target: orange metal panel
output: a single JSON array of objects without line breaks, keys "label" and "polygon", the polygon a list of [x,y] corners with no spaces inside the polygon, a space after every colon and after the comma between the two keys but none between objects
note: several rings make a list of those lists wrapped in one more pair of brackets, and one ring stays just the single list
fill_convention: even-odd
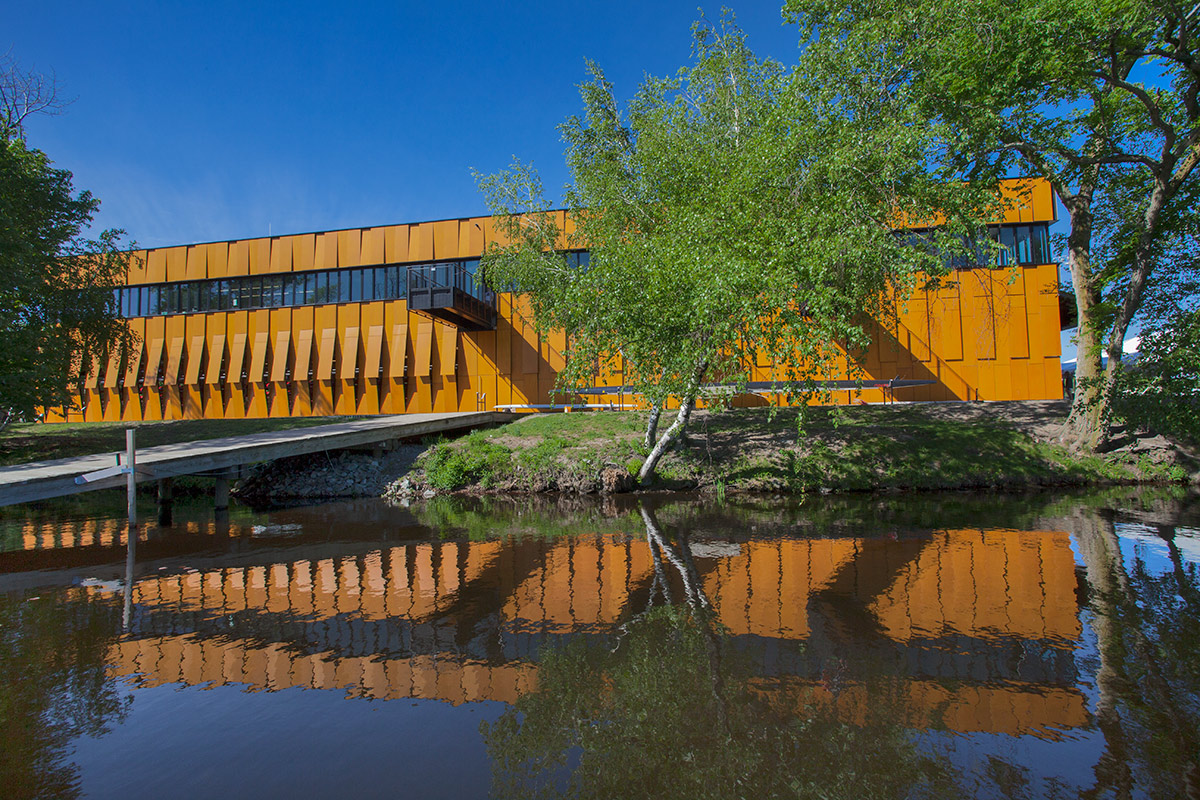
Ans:
[{"label": "orange metal panel", "polygon": [[364,374],[368,379],[377,380],[380,374],[384,328],[380,325],[369,327],[364,370]]},{"label": "orange metal panel", "polygon": [[439,324],[437,332],[439,351],[440,374],[445,377],[455,375],[458,347],[458,329],[449,325]]},{"label": "orange metal panel", "polygon": [[112,388],[116,387],[120,373],[121,358],[121,354],[119,350],[114,349],[107,360],[106,369],[104,376],[104,386],[108,388]]},{"label": "orange metal panel", "polygon": [[127,388],[134,388],[143,375],[143,369],[142,365],[143,361],[144,347],[143,341],[140,340],[133,343],[128,355],[126,362],[126,370],[124,384]]},{"label": "orange metal panel", "polygon": [[431,223],[424,223],[409,226],[409,261],[415,262],[433,259],[433,232]]},{"label": "orange metal panel", "polygon": [[234,333],[230,351],[229,368],[227,374],[227,383],[239,383],[242,379],[248,336],[243,332]]},{"label": "orange metal panel", "polygon": [[338,372],[338,377],[342,380],[350,381],[356,377],[359,355],[359,328],[355,326],[348,326],[344,332],[342,349]]},{"label": "orange metal panel", "polygon": [[247,242],[241,241],[229,242],[227,270],[227,276],[242,276],[249,274],[249,246]]},{"label": "orange metal panel", "polygon": [[316,236],[312,234],[303,234],[290,237],[293,249],[292,262],[292,270],[308,270],[313,268],[315,263]]},{"label": "orange metal panel", "polygon": [[386,229],[381,227],[362,230],[360,259],[362,264],[369,265],[382,264],[385,260],[385,239]]},{"label": "orange metal panel", "polygon": [[207,263],[208,247],[205,245],[195,245],[187,248],[185,275],[187,280],[198,280],[208,278]]},{"label": "orange metal panel", "polygon": [[178,382],[179,370],[183,355],[185,341],[184,337],[176,337],[171,340],[164,383],[168,385],[173,385]]},{"label": "orange metal panel", "polygon": [[165,250],[159,249],[149,251],[147,256],[146,271],[146,278],[148,282],[162,282],[167,280],[167,254]]},{"label": "orange metal panel", "polygon": [[213,336],[211,348],[209,352],[209,362],[206,377],[208,385],[216,385],[220,383],[220,379],[222,367],[225,360],[225,346],[226,338],[225,334],[218,334]]},{"label": "orange metal panel", "polygon": [[316,234],[314,268],[321,269],[334,268],[338,267],[338,256],[337,235],[336,231]]},{"label": "orange metal panel", "polygon": [[270,272],[275,273],[292,271],[292,264],[293,246],[290,237],[277,237],[268,240],[270,248]]},{"label": "orange metal panel", "polygon": [[90,358],[87,374],[84,377],[84,386],[90,389],[94,389],[98,387],[101,370],[102,359],[98,356]]},{"label": "orange metal panel", "polygon": [[477,258],[482,254],[484,247],[484,235],[481,223],[478,218],[471,218],[460,221],[458,254],[460,258]]},{"label": "orange metal panel", "polygon": [[189,352],[189,358],[186,372],[185,381],[188,385],[193,385],[199,383],[199,374],[205,351],[205,337],[201,335],[192,337]]},{"label": "orange metal panel", "polygon": [[296,358],[293,374],[294,380],[307,380],[309,372],[313,347],[314,333],[312,329],[307,327],[299,330]]},{"label": "orange metal panel", "polygon": [[249,254],[249,264],[250,274],[270,273],[271,269],[271,239],[252,239],[248,242]]},{"label": "orange metal panel", "polygon": [[430,377],[432,368],[432,350],[433,324],[432,320],[421,318],[418,324],[414,350],[414,374],[419,377]]},{"label": "orange metal panel", "polygon": [[389,263],[400,263],[408,260],[409,242],[409,226],[405,225],[388,226],[385,236],[385,260]]},{"label": "orange metal panel", "polygon": [[149,349],[149,358],[147,359],[145,383],[148,385],[156,383],[158,378],[161,364],[164,344],[162,337],[158,336],[152,340]]},{"label": "orange metal panel", "polygon": [[270,380],[276,382],[281,382],[285,379],[291,347],[291,332],[287,330],[276,331],[275,347],[273,355]]},{"label": "orange metal panel", "polygon": [[477,339],[479,335],[478,333],[472,335],[462,332],[460,336],[460,351],[462,355],[460,366],[462,374],[469,376],[480,374],[478,365],[480,349]]},{"label": "orange metal panel", "polygon": [[127,275],[127,282],[129,285],[146,283],[151,281],[147,274],[148,264],[148,252],[144,250],[139,250],[131,253],[129,268]]},{"label": "orange metal panel", "polygon": [[187,268],[187,248],[181,246],[166,249],[166,281],[181,281],[188,279]]},{"label": "orange metal panel", "polygon": [[208,245],[207,264],[207,278],[222,278],[228,276],[229,242],[219,242]]},{"label": "orange metal panel", "polygon": [[350,267],[362,265],[361,254],[361,231],[357,229],[338,231],[337,236],[338,253],[337,258],[337,267]]},{"label": "orange metal panel", "polygon": [[336,329],[323,329],[319,348],[317,378],[321,380],[331,380],[333,376],[333,366],[337,333]]},{"label": "orange metal panel", "polygon": [[389,375],[393,378],[402,378],[405,373],[408,345],[408,322],[397,323],[393,328],[392,344],[390,350]]},{"label": "orange metal panel", "polygon": [[458,240],[459,224],[457,220],[446,220],[432,223],[433,245],[433,258],[437,259],[458,258]]},{"label": "orange metal panel", "polygon": [[263,381],[266,368],[267,353],[269,342],[269,333],[265,331],[259,331],[255,333],[249,379],[252,383],[258,383]]}]

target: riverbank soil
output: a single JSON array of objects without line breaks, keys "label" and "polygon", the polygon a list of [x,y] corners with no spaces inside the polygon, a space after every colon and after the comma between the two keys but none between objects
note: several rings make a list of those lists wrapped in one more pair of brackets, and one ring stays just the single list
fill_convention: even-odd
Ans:
[{"label": "riverbank soil", "polygon": [[1075,454],[1058,442],[1069,408],[1062,400],[982,403],[931,403],[836,407],[734,409],[694,414],[685,440],[662,460],[655,483],[635,488],[632,477],[644,457],[645,412],[610,412],[533,415],[491,430],[476,431],[458,440],[436,443],[420,456],[402,488],[398,482],[388,491],[396,496],[424,490],[614,492],[636,488],[729,491],[816,492],[985,488],[1194,481],[1200,463],[1192,453],[1165,438],[1143,431],[1114,429],[1112,447],[1103,454]]}]

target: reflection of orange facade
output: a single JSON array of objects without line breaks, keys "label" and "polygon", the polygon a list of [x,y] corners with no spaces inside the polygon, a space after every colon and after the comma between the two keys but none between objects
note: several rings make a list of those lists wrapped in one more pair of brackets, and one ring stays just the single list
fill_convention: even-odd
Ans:
[{"label": "reflection of orange facade", "polygon": [[[291,687],[346,688],[351,694],[379,698],[429,698],[454,703],[487,699],[511,702],[534,685],[536,648],[549,636],[608,632],[642,608],[654,565],[644,539],[599,534],[588,538],[408,544],[362,554],[151,577],[138,581],[133,591],[142,630],[115,645],[111,657],[119,674],[134,676],[139,683],[242,684],[272,690]],[[840,622],[821,603],[857,603],[867,610],[885,647],[913,647],[955,636],[956,647],[977,647],[976,667],[987,676],[896,677],[897,695],[912,726],[945,725],[958,730],[1042,734],[1087,723],[1083,697],[1069,684],[998,673],[1009,657],[1004,643],[1034,641],[1039,649],[1068,654],[1080,635],[1072,554],[1066,533],[968,530],[939,532],[918,540],[808,539],[716,543],[708,553],[698,546],[696,562],[705,591],[728,634],[753,642],[805,642],[805,649],[837,648]],[[768,702],[833,705],[852,720],[866,697],[852,679],[835,694],[810,676],[783,674],[751,684]],[[489,628],[501,629],[513,650],[481,656],[463,643]],[[228,620],[227,627],[179,629],[195,619]],[[535,633],[535,644],[512,644],[524,633]],[[408,644],[389,642],[401,624]]]},{"label": "reflection of orange facade", "polygon": [[[412,310],[404,299],[133,317],[128,324],[141,341],[132,353],[115,353],[92,369],[81,399],[82,412],[69,412],[67,418],[98,421],[397,413],[489,410],[496,405],[548,403],[568,342],[560,330],[540,339],[522,298],[501,294],[495,330],[469,331]],[[917,292],[907,304],[895,329],[878,328],[865,359],[866,378],[930,380],[935,383],[896,394],[904,400],[967,399],[999,400],[1060,398],[1061,392],[1057,266],[1032,264],[1008,270],[962,269],[938,292]],[[277,276],[365,266],[398,265],[477,258],[497,236],[491,217],[462,219],[161,248],[138,253],[128,286],[259,276]],[[1015,200],[1002,223],[1045,223],[1055,218],[1049,185],[1032,181],[1033,192]],[[748,365],[752,382],[784,378],[767,359]],[[837,393],[836,402],[881,402],[883,389]],[[619,358],[596,377],[599,384],[614,386],[625,382]],[[636,398],[618,395],[616,402],[634,402]]]}]

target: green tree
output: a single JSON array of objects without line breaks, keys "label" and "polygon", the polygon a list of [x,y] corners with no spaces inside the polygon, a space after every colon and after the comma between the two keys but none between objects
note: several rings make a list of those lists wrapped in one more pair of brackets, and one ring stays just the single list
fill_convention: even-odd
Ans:
[{"label": "green tree", "polygon": [[[584,110],[560,126],[573,179],[566,192],[566,226],[559,225],[534,170],[518,161],[511,170],[477,179],[509,243],[492,245],[483,258],[483,276],[495,287],[515,287],[528,294],[538,326],[566,330],[571,342],[559,386],[567,392],[594,383],[598,367],[617,355],[623,359],[626,382],[651,405],[646,456],[638,480],[650,478],[663,454],[683,432],[699,397],[716,404],[730,396],[705,391],[708,384],[744,382],[757,353],[769,353],[780,367],[779,383],[800,395],[817,393],[817,379],[846,369],[846,353],[866,350],[868,321],[896,313],[896,297],[906,297],[917,282],[943,269],[936,248],[911,247],[894,232],[900,220],[928,220],[936,207],[956,221],[963,190],[932,180],[923,168],[926,144],[918,129],[885,102],[862,107],[873,125],[820,112],[798,89],[793,75],[776,62],[756,58],[732,22],[694,26],[694,64],[671,78],[648,78],[624,107],[599,67],[588,64],[589,79],[580,86]],[[671,403],[679,404],[673,423],[658,435],[658,414]],[[588,248],[591,260],[579,266],[562,254],[571,248]],[[951,223],[936,238],[950,241],[956,229]]]},{"label": "green tree", "polygon": [[74,193],[71,172],[56,168],[43,152],[26,144],[24,122],[30,114],[53,112],[58,108],[52,84],[20,71],[9,59],[0,63],[0,276],[0,341],[0,428],[15,418],[32,418],[42,409],[66,404],[96,361],[119,346],[128,335],[126,326],[114,316],[113,288],[122,285],[130,254],[119,249],[122,231],[103,231],[95,241],[83,236],[100,203],[87,192]]},{"label": "green tree", "polygon": [[[784,14],[800,25],[801,41],[808,43],[801,62],[812,83],[845,100],[845,114],[854,114],[854,103],[882,94],[913,109],[927,134],[941,142],[927,166],[942,176],[990,184],[999,176],[1019,173],[1047,178],[1069,217],[1066,254],[1079,313],[1077,391],[1066,438],[1087,450],[1104,445],[1123,341],[1149,292],[1174,280],[1155,273],[1197,268],[1196,220],[1200,190],[1196,167],[1200,159],[1200,12],[1194,3],[1165,0],[1032,0],[1018,4],[989,0],[890,2],[879,0],[787,0]],[[1102,350],[1109,354],[1108,367],[1102,367]]]}]

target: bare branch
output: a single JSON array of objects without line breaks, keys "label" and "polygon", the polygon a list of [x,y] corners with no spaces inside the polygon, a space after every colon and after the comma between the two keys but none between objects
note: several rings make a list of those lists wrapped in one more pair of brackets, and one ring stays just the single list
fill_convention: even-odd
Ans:
[{"label": "bare branch", "polygon": [[69,102],[60,99],[58,83],[52,72],[48,77],[40,73],[23,71],[9,52],[0,57],[0,129],[5,135],[22,134],[24,122],[32,114],[58,115]]}]

